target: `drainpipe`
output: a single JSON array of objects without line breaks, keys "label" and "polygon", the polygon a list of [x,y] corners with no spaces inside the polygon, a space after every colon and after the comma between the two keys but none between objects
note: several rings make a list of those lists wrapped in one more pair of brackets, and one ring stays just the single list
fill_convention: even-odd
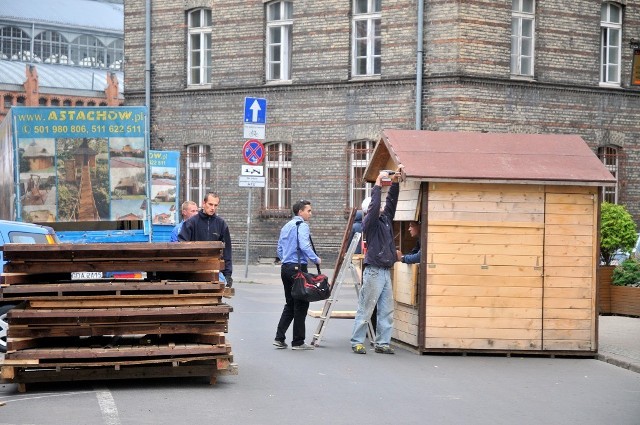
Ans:
[{"label": "drainpipe", "polygon": [[148,227],[148,235],[150,243],[153,239],[152,218],[152,208],[150,200],[151,190],[151,176],[149,160],[151,130],[150,125],[151,103],[151,0],[146,0],[145,13],[145,105],[147,108],[145,131],[145,167],[147,179],[146,180],[146,203],[147,207],[145,220]]},{"label": "drainpipe", "polygon": [[423,38],[424,16],[424,0],[418,0],[417,39],[416,73],[416,86],[415,121],[415,130],[422,130],[422,96],[423,74]]}]

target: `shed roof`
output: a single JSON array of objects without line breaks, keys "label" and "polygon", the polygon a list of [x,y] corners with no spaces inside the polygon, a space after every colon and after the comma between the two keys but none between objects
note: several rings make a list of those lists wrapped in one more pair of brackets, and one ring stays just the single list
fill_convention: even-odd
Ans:
[{"label": "shed roof", "polygon": [[380,169],[387,168],[391,164],[404,166],[405,178],[434,181],[459,181],[540,183],[544,182],[575,185],[612,185],[615,179],[581,137],[576,135],[453,132],[384,129],[381,141],[377,144],[364,178],[373,183]]}]

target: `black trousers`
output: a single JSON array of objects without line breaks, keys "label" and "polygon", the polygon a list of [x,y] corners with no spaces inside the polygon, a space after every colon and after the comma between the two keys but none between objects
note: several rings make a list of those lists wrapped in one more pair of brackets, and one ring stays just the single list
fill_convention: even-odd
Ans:
[{"label": "black trousers", "polygon": [[[298,267],[298,263],[287,263],[281,265],[281,277],[283,285],[286,303],[283,309],[278,325],[275,339],[284,342],[286,337],[286,332],[293,321],[293,329],[292,346],[296,346],[304,344],[305,336],[305,321],[309,307],[309,302],[294,299],[291,295],[291,291],[293,283],[293,278],[297,272]],[[307,265],[301,264],[302,271],[307,272]]]}]

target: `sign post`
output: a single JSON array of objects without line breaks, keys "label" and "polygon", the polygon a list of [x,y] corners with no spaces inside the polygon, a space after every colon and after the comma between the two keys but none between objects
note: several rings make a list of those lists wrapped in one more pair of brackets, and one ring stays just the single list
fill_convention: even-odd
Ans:
[{"label": "sign post", "polygon": [[[265,187],[265,178],[263,175],[263,166],[261,164],[265,154],[265,147],[258,139],[250,139],[244,143],[242,151],[243,159],[247,165],[243,166],[241,170],[241,175],[239,178],[239,187],[249,187],[248,200],[247,225],[245,249],[245,280],[248,276],[249,246],[251,219],[252,187]],[[246,115],[246,104],[245,107],[245,122],[247,118]]]}]

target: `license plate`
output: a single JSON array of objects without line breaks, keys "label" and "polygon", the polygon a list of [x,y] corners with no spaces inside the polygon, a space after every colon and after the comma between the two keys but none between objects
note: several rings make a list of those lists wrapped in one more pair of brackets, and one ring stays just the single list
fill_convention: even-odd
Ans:
[{"label": "license plate", "polygon": [[71,275],[71,279],[74,280],[83,280],[102,279],[103,277],[103,273],[101,272],[72,272]]}]

